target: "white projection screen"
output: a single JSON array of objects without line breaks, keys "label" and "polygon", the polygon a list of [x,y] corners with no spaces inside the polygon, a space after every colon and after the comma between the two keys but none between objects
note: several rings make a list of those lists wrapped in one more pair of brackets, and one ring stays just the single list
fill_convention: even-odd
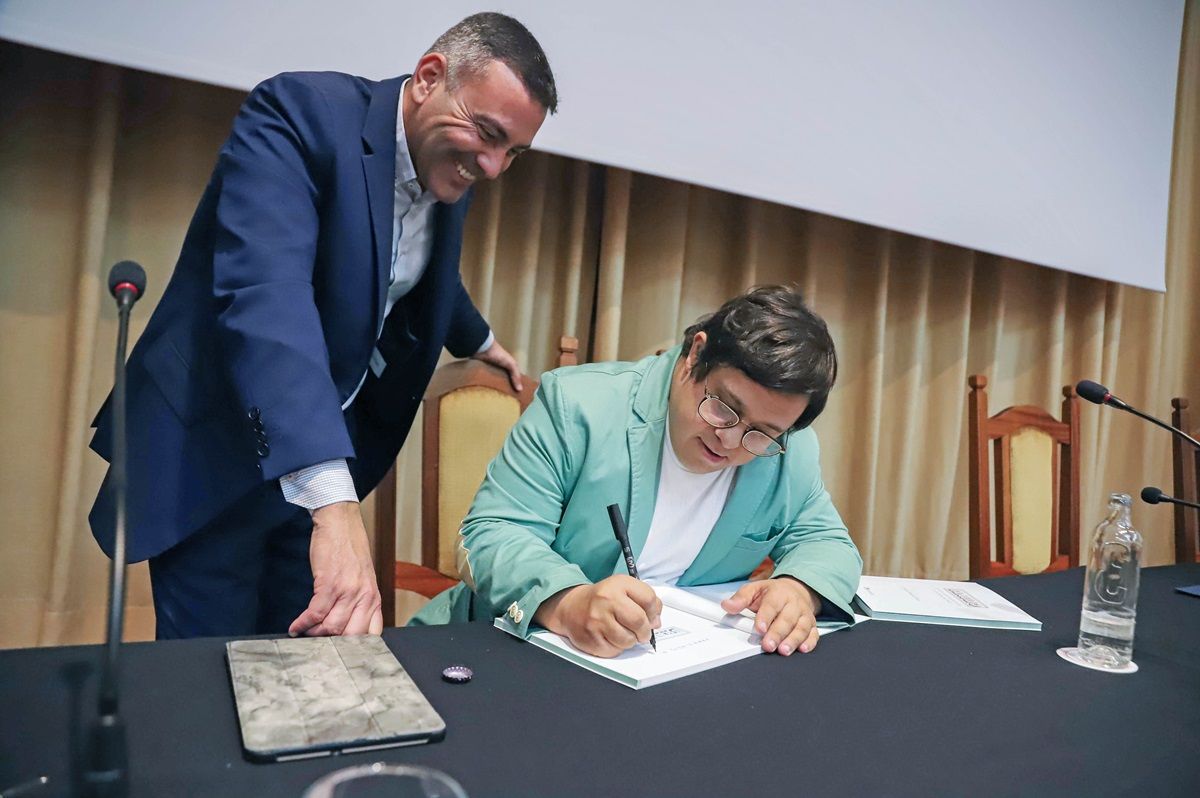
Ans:
[{"label": "white projection screen", "polygon": [[[773,201],[1095,277],[1162,291],[1175,100],[1184,0],[903,0],[731,3],[706,0],[609,0],[603,4],[509,0],[498,8],[523,20],[544,45],[558,80],[562,106],[536,140],[538,149]],[[281,70],[335,69],[378,78],[407,72],[439,32],[480,6],[458,0],[419,4],[392,0],[210,0],[184,3],[143,0],[0,0],[0,38],[109,62],[244,89]]]}]

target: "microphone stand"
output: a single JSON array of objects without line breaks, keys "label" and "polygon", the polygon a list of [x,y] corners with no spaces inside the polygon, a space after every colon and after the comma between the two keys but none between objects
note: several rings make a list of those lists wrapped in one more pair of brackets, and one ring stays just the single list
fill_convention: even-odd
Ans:
[{"label": "microphone stand", "polygon": [[1135,408],[1120,400],[1116,400],[1119,404],[1111,402],[1105,402],[1118,409],[1123,410],[1152,423],[1172,433],[1185,440],[1193,446],[1200,450],[1200,442],[1185,432],[1173,426]]},{"label": "microphone stand", "polygon": [[118,331],[113,398],[113,456],[111,465],[112,487],[115,498],[115,531],[114,550],[110,565],[110,590],[106,645],[99,695],[99,716],[93,722],[90,731],[88,757],[83,779],[86,795],[108,798],[124,798],[128,793],[128,758],[124,723],[119,713],[118,698],[119,653],[122,636],[126,567],[126,459],[127,455],[126,426],[126,354],[130,308],[137,297],[131,290],[117,291],[118,309]]},{"label": "microphone stand", "polygon": [[1106,405],[1132,414],[1172,433],[1200,450],[1200,442],[1183,431],[1133,407],[1112,394],[1105,386],[1090,380],[1081,380],[1075,387],[1076,394],[1087,401],[1100,405]]},{"label": "microphone stand", "polygon": [[1200,503],[1198,503],[1176,498],[1163,496],[1159,501],[1168,502],[1173,504],[1198,510],[1200,510]]}]

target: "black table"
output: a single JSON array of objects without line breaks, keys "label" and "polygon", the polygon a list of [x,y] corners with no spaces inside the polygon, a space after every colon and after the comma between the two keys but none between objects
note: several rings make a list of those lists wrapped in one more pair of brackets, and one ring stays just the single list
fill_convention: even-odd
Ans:
[{"label": "black table", "polygon": [[[134,796],[295,796],[326,771],[377,760],[426,764],[455,775],[473,798],[484,796],[751,795],[1200,795],[1200,599],[1177,594],[1172,587],[1200,583],[1200,564],[1144,570],[1134,654],[1141,671],[1131,677],[1098,673],[1068,664],[1055,656],[1055,648],[1075,643],[1083,572],[1008,578],[986,583],[1045,623],[1042,633],[956,628],[874,621],[831,635],[810,656],[757,657],[638,692],[613,683],[482,624],[387,630],[383,636],[448,724],[446,740],[426,746],[281,764],[252,764],[243,759],[221,639],[133,644],[124,649],[121,702],[128,725]],[[66,794],[70,785],[70,755],[80,713],[94,711],[99,646],[0,651],[0,788],[44,774],[52,784],[33,796]],[[475,681],[458,687],[439,680],[443,666],[463,662],[475,669]]]}]

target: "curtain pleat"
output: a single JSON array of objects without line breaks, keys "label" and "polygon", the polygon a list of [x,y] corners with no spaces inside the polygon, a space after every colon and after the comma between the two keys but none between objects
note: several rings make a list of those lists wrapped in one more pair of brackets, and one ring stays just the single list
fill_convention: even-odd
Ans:
[{"label": "curtain pleat", "polygon": [[587,234],[589,184],[590,180],[589,165],[582,161],[575,161],[570,168],[570,202],[571,211],[568,232],[563,299],[562,331],[565,335],[579,339],[581,332],[580,309],[578,301],[572,301],[581,295],[584,269],[585,245]]},{"label": "curtain pleat", "polygon": [[94,371],[102,366],[95,359],[94,342],[104,285],[93,265],[101,261],[109,215],[121,93],[121,71],[113,66],[101,65],[92,74],[96,105],[90,133],[92,141],[87,164],[81,237],[74,267],[77,283],[75,291],[67,388],[67,408],[64,420],[65,431],[61,453],[62,469],[46,610],[34,619],[37,625],[36,638],[40,640],[57,638],[56,630],[45,626],[68,607],[68,589],[71,583],[72,552],[78,541],[78,520],[83,502],[81,482],[85,449],[79,444],[87,439],[89,389]]},{"label": "curtain pleat", "polygon": [[615,168],[606,171],[604,202],[598,271],[595,330],[591,360],[617,360],[617,341],[620,334],[621,304],[625,267],[625,256],[632,176],[629,171]]}]

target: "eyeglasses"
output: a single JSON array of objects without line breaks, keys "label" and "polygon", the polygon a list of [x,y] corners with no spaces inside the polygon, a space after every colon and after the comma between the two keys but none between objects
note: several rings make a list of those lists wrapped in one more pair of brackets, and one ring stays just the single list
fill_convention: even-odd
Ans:
[{"label": "eyeglasses", "polygon": [[[741,423],[740,416],[719,398],[709,392],[705,383],[703,400],[698,405],[697,412],[700,418],[716,429],[725,429],[734,427]],[[741,436],[740,445],[753,455],[760,457],[771,457],[782,453],[787,450],[780,441],[756,429],[750,428]]]}]

